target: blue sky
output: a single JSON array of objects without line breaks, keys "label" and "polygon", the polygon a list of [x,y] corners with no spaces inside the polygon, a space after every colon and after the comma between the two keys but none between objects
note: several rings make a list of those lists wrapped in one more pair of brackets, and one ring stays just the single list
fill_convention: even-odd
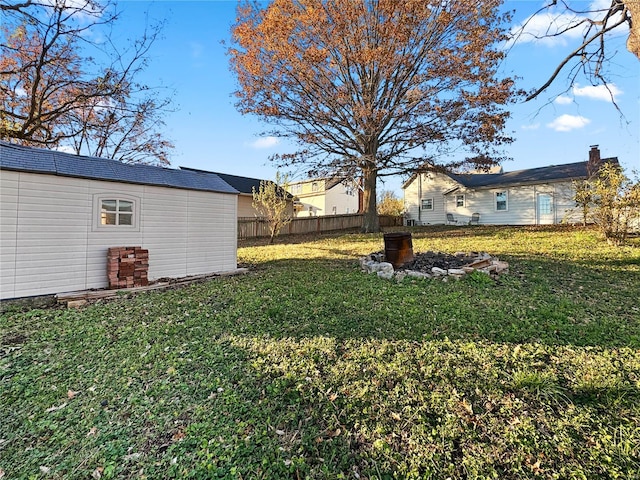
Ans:
[{"label": "blue sky", "polygon": [[[171,161],[173,167],[185,166],[238,175],[271,179],[275,178],[275,167],[267,160],[271,154],[291,150],[287,145],[260,134],[268,128],[254,117],[240,115],[234,107],[235,80],[229,69],[226,51],[230,37],[230,28],[235,18],[235,1],[125,1],[118,3],[123,15],[118,28],[121,41],[141,33],[146,23],[166,19],[163,39],[157,42],[150,53],[150,64],[141,80],[150,85],[165,85],[175,90],[175,112],[165,116],[167,135],[176,145]],[[514,106],[507,130],[517,138],[505,151],[513,160],[502,165],[506,171],[588,160],[589,145],[598,144],[603,157],[617,156],[625,168],[640,170],[640,62],[625,49],[624,31],[609,40],[608,48],[618,51],[611,65],[610,77],[623,118],[600,89],[591,88],[586,79],[580,79],[577,88],[567,91],[567,82],[562,75],[549,91],[534,101]],[[541,85],[577,40],[563,37],[552,41],[522,41],[512,47],[503,68],[506,73],[520,77],[519,86],[527,90]],[[515,9],[514,29],[544,3],[537,0],[506,1],[506,8]],[[402,178],[390,178],[377,189],[393,190],[400,196]],[[530,21],[530,30],[549,26],[549,19],[541,18]],[[588,9],[593,1],[570,2]],[[303,172],[292,172],[295,179],[303,178]]]}]

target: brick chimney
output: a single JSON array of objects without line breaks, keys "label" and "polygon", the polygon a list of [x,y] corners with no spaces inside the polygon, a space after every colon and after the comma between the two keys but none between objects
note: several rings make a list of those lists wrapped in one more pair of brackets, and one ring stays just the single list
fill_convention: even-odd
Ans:
[{"label": "brick chimney", "polygon": [[598,145],[590,145],[589,158],[587,166],[589,175],[595,174],[599,168],[601,161],[600,151]]}]

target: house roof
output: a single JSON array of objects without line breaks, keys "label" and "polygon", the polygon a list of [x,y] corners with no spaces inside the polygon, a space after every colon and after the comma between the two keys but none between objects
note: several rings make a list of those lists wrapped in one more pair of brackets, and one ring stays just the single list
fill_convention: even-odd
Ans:
[{"label": "house roof", "polygon": [[61,176],[128,183],[224,193],[237,194],[237,190],[214,173],[191,170],[174,169],[140,164],[126,164],[116,160],[95,157],[81,156],[58,151],[17,145],[0,140],[0,169],[56,175]]},{"label": "house roof", "polygon": [[290,185],[303,184],[311,183],[325,180],[325,184],[324,191],[328,190],[346,181],[348,177],[337,177],[322,177],[309,179],[295,182],[291,182]]},{"label": "house roof", "polygon": [[[179,167],[183,170],[199,172],[212,173],[218,176],[223,180],[242,194],[253,195],[253,190],[258,191],[260,187],[261,182],[266,180],[255,178],[240,176],[217,172],[208,172],[187,167]],[[292,195],[287,192],[287,197],[292,197]]]},{"label": "house roof", "polygon": [[[588,161],[559,165],[554,165],[529,169],[500,173],[476,174],[448,174],[449,177],[464,187],[476,189],[502,187],[517,185],[553,182],[580,179],[589,177],[588,170]],[[618,163],[617,157],[602,159],[603,162],[613,162]],[[403,186],[405,189],[414,178],[413,175]]]}]

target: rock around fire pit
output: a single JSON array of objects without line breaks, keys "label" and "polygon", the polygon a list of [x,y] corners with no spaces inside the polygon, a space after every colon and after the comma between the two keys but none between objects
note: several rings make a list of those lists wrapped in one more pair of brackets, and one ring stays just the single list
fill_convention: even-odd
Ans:
[{"label": "rock around fire pit", "polygon": [[360,264],[363,270],[368,273],[376,273],[379,277],[388,279],[395,278],[401,280],[407,276],[417,278],[437,278],[445,280],[449,278],[459,279],[472,272],[478,271],[494,277],[508,272],[509,264],[500,260],[486,253],[470,252],[459,252],[452,255],[444,253],[428,251],[423,253],[415,254],[414,259],[394,269],[393,265],[385,260],[384,252],[376,252],[360,259]]}]

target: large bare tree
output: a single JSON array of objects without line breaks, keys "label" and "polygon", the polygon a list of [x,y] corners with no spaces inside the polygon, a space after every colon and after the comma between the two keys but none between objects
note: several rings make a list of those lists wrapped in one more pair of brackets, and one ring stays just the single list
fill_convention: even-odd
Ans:
[{"label": "large bare tree", "polygon": [[[627,49],[640,60],[640,0],[612,0],[604,2],[591,2],[586,6],[584,1],[552,0],[542,7],[524,23],[516,33],[517,38],[523,35],[532,35],[537,39],[566,36],[578,31],[580,39],[577,46],[567,54],[553,70],[544,84],[534,90],[527,96],[526,100],[532,100],[548,89],[564,71],[572,87],[578,75],[583,75],[594,84],[609,87],[607,64],[615,53],[610,50],[608,38],[614,30],[627,29]],[[532,33],[529,28],[529,23],[543,13],[548,13],[550,22],[546,29]],[[611,98],[615,104],[614,93],[610,88]]]},{"label": "large bare tree", "polygon": [[508,114],[504,108],[514,96],[513,80],[498,77],[497,70],[504,54],[497,45],[506,38],[504,28],[510,16],[500,12],[501,1],[383,0],[274,0],[267,6],[258,2],[244,2],[238,9],[238,20],[233,29],[233,47],[229,50],[232,68],[238,79],[238,107],[241,112],[256,115],[274,126],[273,135],[291,138],[300,145],[297,153],[277,155],[274,159],[282,165],[306,165],[310,174],[324,174],[363,178],[365,218],[364,231],[380,231],[376,208],[376,184],[379,176],[410,172],[419,169],[448,169],[469,165],[487,167],[500,160],[500,148],[511,139],[502,133]]},{"label": "large bare tree", "polygon": [[172,144],[159,133],[162,126],[162,115],[170,106],[170,99],[161,97],[158,91],[136,81],[147,63],[149,49],[159,35],[160,26],[147,28],[123,50],[117,49],[109,33],[119,16],[114,4],[91,0],[15,1],[0,0],[0,9],[3,20],[0,29],[0,138],[28,145],[69,148],[78,153],[114,158],[122,161],[167,164]]}]

